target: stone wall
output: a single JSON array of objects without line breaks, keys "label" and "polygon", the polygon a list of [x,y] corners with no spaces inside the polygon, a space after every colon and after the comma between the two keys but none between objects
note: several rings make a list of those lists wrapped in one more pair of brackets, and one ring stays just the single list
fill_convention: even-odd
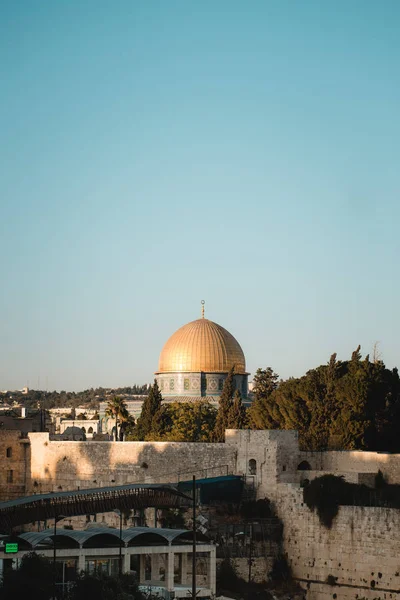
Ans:
[{"label": "stone wall", "polygon": [[[380,468],[391,482],[400,481],[400,456],[376,453],[346,452],[304,453],[299,451],[296,431],[248,431],[227,430],[225,444],[168,443],[164,442],[65,442],[49,440],[49,433],[31,433],[25,438],[17,431],[0,431],[0,454],[4,467],[0,472],[0,490],[2,500],[22,494],[98,487],[140,482],[175,482],[179,479],[191,479],[193,473],[199,477],[221,475],[228,473],[244,474],[254,483],[258,498],[269,497],[274,503],[278,514],[284,524],[284,549],[295,576],[308,591],[307,598],[311,600],[360,600],[364,597],[369,599],[400,600],[400,510],[369,507],[341,507],[330,531],[322,526],[317,515],[311,512],[303,502],[303,492],[299,485],[300,477],[317,476],[325,472],[344,473],[349,481],[371,480]],[[297,467],[303,459],[308,461],[311,471],[298,471]],[[7,473],[13,470],[13,483],[7,484]],[[7,448],[12,448],[11,456],[7,456]]]},{"label": "stone wall", "polygon": [[257,491],[258,497],[262,498],[268,495],[277,482],[289,480],[293,482],[293,477],[297,476],[297,468],[299,456],[298,443],[298,436],[296,431],[284,431],[268,430],[262,431],[240,430],[225,430],[225,445],[231,445],[237,448],[237,454],[236,473],[245,475],[249,478],[253,478]]},{"label": "stone wall", "polygon": [[13,499],[24,494],[26,486],[27,468],[27,456],[29,449],[29,442],[20,431],[5,430],[1,432],[0,439],[0,455],[1,459],[0,463],[2,467],[0,470],[0,501]]},{"label": "stone wall", "polygon": [[371,473],[376,474],[380,469],[387,479],[389,483],[400,483],[400,455],[380,452],[352,451],[327,451],[325,452],[300,452],[299,457],[300,463],[302,460],[309,462],[313,470],[326,471],[332,473],[339,472],[343,473],[348,472]]},{"label": "stone wall", "polygon": [[[271,557],[258,557],[252,558],[251,573],[251,581],[257,583],[265,583],[268,579],[268,575],[273,567],[274,559]],[[249,578],[249,558],[232,558],[230,561],[237,575],[242,579],[247,582]],[[221,563],[223,559],[217,559],[217,565]]]},{"label": "stone wall", "polygon": [[[335,472],[335,475],[344,477],[342,478],[349,483],[364,484],[370,487],[375,487],[376,472],[368,473],[353,471],[349,471],[345,472]],[[302,484],[306,480],[309,482],[316,478],[320,477],[325,475],[332,474],[332,471],[323,471],[306,470],[302,471],[298,471],[296,476],[291,479],[293,480],[289,483],[298,483]]]},{"label": "stone wall", "polygon": [[131,483],[149,483],[176,482],[180,479],[191,479],[194,473],[199,477],[220,475],[235,472],[236,464],[236,451],[233,446],[224,444],[210,444],[155,442],[69,442],[49,440],[48,433],[28,434],[31,446],[29,471],[30,477],[27,486],[28,493],[90,488]]},{"label": "stone wall", "polygon": [[[375,475],[380,468],[390,482],[400,482],[400,456],[381,453],[345,452],[305,453],[299,451],[296,431],[262,431],[256,432],[228,430],[226,434],[226,443],[234,443],[238,449],[237,472],[249,474],[251,460],[255,461],[255,481],[258,498],[269,497],[274,503],[278,515],[284,523],[283,549],[292,568],[294,577],[308,590],[307,600],[359,600],[364,597],[373,600],[400,599],[400,511],[395,509],[342,506],[330,531],[321,525],[317,514],[312,513],[303,502],[303,491],[299,484],[302,477],[313,478],[328,473],[343,474],[348,481],[373,485]],[[313,471],[298,471],[297,466],[306,459]],[[332,586],[327,581],[337,584]]]},{"label": "stone wall", "polygon": [[331,529],[322,526],[316,513],[312,513],[303,502],[303,491],[296,486],[279,485],[277,492],[279,499],[277,510],[284,523],[284,547],[295,578],[308,590],[307,600],[354,600],[363,598],[388,600],[400,598],[400,510],[371,507],[341,507]]}]

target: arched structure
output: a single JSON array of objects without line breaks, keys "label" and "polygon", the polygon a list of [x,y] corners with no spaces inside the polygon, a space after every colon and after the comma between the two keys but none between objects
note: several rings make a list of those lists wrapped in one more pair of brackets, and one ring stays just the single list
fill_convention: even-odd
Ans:
[{"label": "arched structure", "polygon": [[[119,572],[135,572],[140,591],[147,593],[151,587],[162,598],[175,597],[182,600],[188,596],[192,578],[191,568],[192,564],[193,532],[189,530],[139,527],[120,530],[112,528],[94,526],[84,530],[57,529],[56,537],[52,528],[39,532],[30,532],[7,536],[2,536],[3,547],[0,547],[0,560],[11,557],[3,552],[5,544],[10,542],[18,545],[18,559],[34,551],[57,562],[62,568],[56,570],[56,585],[60,591],[66,590],[70,582],[76,580],[76,573],[84,571],[90,574],[98,572],[109,575],[115,575]],[[215,580],[216,548],[202,533],[196,533],[197,565],[196,597],[204,600],[215,596],[216,590]]]},{"label": "arched structure", "polygon": [[297,467],[297,470],[305,471],[310,470],[312,470],[312,468],[309,462],[305,460],[301,461]]},{"label": "arched structure", "polygon": [[256,475],[257,469],[257,463],[255,459],[250,459],[248,464],[249,474],[250,475]]},{"label": "arched structure", "polygon": [[[119,547],[120,541],[119,530],[108,527],[94,527],[83,531],[63,529],[58,530],[55,538],[53,528],[38,532],[28,532],[19,534],[15,539],[21,542],[24,549],[34,550],[40,547],[53,546],[55,539],[57,548],[84,548],[107,547]],[[191,545],[193,541],[193,532],[189,530],[141,527],[134,527],[123,529],[121,539],[125,547],[142,546]],[[200,532],[196,532],[197,542],[208,543],[208,538]]]}]

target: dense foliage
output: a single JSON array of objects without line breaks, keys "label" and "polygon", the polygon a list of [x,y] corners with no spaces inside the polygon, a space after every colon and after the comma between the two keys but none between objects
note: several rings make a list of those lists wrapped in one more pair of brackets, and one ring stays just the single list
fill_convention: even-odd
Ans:
[{"label": "dense foliage", "polygon": [[264,429],[264,423],[268,421],[268,401],[272,393],[278,386],[278,381],[279,377],[270,366],[265,369],[258,368],[253,379],[253,397],[252,410],[250,411],[248,416],[251,427],[257,429]]},{"label": "dense foliage", "polygon": [[161,405],[153,418],[150,431],[147,433],[145,439],[156,441],[168,441],[207,442],[211,442],[213,439],[217,410],[207,402],[199,401],[193,403],[181,402],[177,402]]},{"label": "dense foliage", "polygon": [[133,430],[135,423],[134,418],[129,414],[125,400],[118,396],[113,396],[108,401],[105,413],[108,417],[115,419],[115,441],[123,441],[126,433]]},{"label": "dense foliage", "polygon": [[228,414],[228,420],[227,427],[231,429],[244,429],[247,425],[247,412],[245,407],[243,404],[240,392],[239,390],[236,390],[234,394],[233,398]]},{"label": "dense foliage", "polygon": [[127,436],[127,439],[137,440],[141,441],[149,438],[152,439],[151,435],[154,428],[153,421],[161,406],[162,398],[156,378],[153,385],[150,388],[147,395],[143,401],[141,414],[137,421],[136,425],[131,434],[132,435]]},{"label": "dense foliage", "polygon": [[88,600],[92,599],[99,600],[143,600],[144,596],[139,592],[136,580],[132,575],[124,574],[120,577],[115,577],[99,574],[93,574],[81,573],[77,579],[73,588],[68,596],[68,600]]},{"label": "dense foliage", "polygon": [[48,600],[52,597],[53,587],[53,573],[51,561],[33,552],[23,556],[18,569],[5,569],[0,588],[0,597],[4,600],[12,600],[26,598],[32,600]]},{"label": "dense foliage", "polygon": [[337,449],[362,449],[396,451],[400,451],[400,381],[397,369],[389,370],[381,360],[370,361],[369,356],[362,359],[359,346],[348,361],[338,361],[334,353],[327,365],[322,365],[307,372],[303,377],[277,382],[277,376],[269,369],[256,372],[260,379],[255,390],[255,400],[249,412],[251,427],[261,429],[295,429],[299,431],[299,437],[301,449],[314,450]]},{"label": "dense foliage", "polygon": [[[50,600],[53,596],[53,564],[49,559],[33,552],[23,556],[18,569],[5,569],[0,587],[0,597],[4,600],[19,600],[25,598],[31,600]],[[65,600],[88,600],[92,599],[101,600],[143,600],[143,595],[139,592],[136,580],[132,575],[124,574],[120,577],[111,577],[100,574],[89,574],[82,572],[77,578],[75,582],[64,595]]]},{"label": "dense foliage", "polygon": [[2,394],[3,401],[11,405],[14,400],[19,400],[27,407],[46,409],[57,406],[74,407],[83,404],[98,408],[100,401],[109,400],[109,411],[115,417],[110,403],[114,402],[113,398],[126,394],[147,394],[143,404],[142,414],[135,427],[123,410],[119,415],[119,439],[187,441],[224,441],[225,429],[230,428],[277,429],[296,429],[299,433],[300,447],[305,450],[348,449],[376,450],[400,452],[400,380],[397,369],[388,370],[376,352],[371,362],[369,356],[362,358],[359,346],[352,354],[350,360],[339,361],[334,353],[328,363],[310,370],[303,376],[282,381],[272,368],[258,369],[254,377],[253,402],[250,409],[245,409],[239,391],[235,389],[234,368],[230,371],[225,381],[219,402],[218,412],[209,404],[201,401],[191,404],[184,403],[162,404],[162,397],[156,381],[153,386],[135,386],[123,388],[114,391],[97,388],[78,393],[31,391],[26,395],[13,393]]},{"label": "dense foliage", "polygon": [[[244,579],[238,576],[237,572],[232,560],[228,558],[224,558],[217,566],[216,578],[217,590],[217,596],[232,598],[237,600],[245,598],[248,600],[273,600],[277,596],[268,590],[266,582],[260,583],[256,583],[248,578]],[[290,578],[291,577],[290,570],[286,570],[285,574],[286,578],[286,586],[291,588],[289,592],[299,592],[293,584]],[[282,580],[277,577],[274,583],[279,585]],[[292,593],[286,595],[291,598]],[[268,575],[275,574],[276,570]]]},{"label": "dense foliage", "polygon": [[225,380],[219,401],[219,405],[214,432],[214,438],[216,442],[223,442],[225,437],[225,431],[229,426],[229,418],[233,404],[233,397],[235,392],[234,377],[234,367],[232,367],[229,372]]},{"label": "dense foliage", "polygon": [[253,520],[262,519],[272,518],[276,517],[276,515],[270,501],[267,497],[262,499],[245,501],[241,502],[240,510],[240,514],[243,519]]}]

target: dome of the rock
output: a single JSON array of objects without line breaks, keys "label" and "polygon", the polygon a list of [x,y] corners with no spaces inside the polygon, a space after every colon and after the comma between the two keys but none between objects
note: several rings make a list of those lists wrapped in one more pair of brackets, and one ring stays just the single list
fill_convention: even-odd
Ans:
[{"label": "dome of the rock", "polygon": [[194,400],[208,397],[215,400],[220,394],[229,371],[233,368],[235,387],[240,390],[243,398],[247,398],[247,378],[245,358],[242,348],[233,335],[220,325],[210,320],[204,318],[204,309],[203,318],[190,322],[178,329],[167,341],[161,351],[158,369],[156,376],[162,395],[172,400]]}]

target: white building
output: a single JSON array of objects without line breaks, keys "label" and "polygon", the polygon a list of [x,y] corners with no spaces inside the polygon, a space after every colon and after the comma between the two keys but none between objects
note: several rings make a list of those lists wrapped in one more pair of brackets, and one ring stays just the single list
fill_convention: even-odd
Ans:
[{"label": "white building", "polygon": [[[136,574],[140,588],[146,592],[166,598],[173,596],[186,599],[191,591],[192,579],[192,556],[193,533],[187,530],[140,527],[122,529],[121,539],[119,529],[104,527],[96,527],[81,531],[57,529],[56,536],[56,562],[63,566],[56,570],[59,574],[58,586],[63,587],[73,580],[76,572],[100,572],[111,575],[118,575],[120,556],[122,572]],[[54,548],[54,528],[39,532],[26,532],[12,537],[13,550],[19,549],[14,553],[9,554],[8,538],[4,536],[0,541],[0,564],[11,560],[15,569],[25,554],[34,551],[53,560]],[[216,593],[216,547],[201,534],[197,532],[196,541],[196,563],[197,597],[210,598]]]}]

